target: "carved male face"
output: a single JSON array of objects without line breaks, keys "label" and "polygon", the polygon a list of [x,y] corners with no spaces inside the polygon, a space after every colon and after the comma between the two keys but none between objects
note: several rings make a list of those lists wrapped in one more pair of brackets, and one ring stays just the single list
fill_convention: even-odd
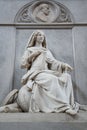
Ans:
[{"label": "carved male face", "polygon": [[47,4],[41,4],[41,10],[45,15],[49,15],[50,10],[49,9],[49,5]]},{"label": "carved male face", "polygon": [[36,38],[36,42],[41,43],[44,41],[44,34],[40,32],[38,32]]}]

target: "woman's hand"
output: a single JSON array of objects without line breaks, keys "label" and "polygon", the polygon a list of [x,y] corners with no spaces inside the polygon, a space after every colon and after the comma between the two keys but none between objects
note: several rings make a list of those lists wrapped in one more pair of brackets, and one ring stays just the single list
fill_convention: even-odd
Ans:
[{"label": "woman's hand", "polygon": [[65,71],[72,71],[73,69],[70,65],[66,63],[65,66]]},{"label": "woman's hand", "polygon": [[26,83],[26,81],[23,77],[21,80],[21,84],[25,85]]},{"label": "woman's hand", "polygon": [[27,81],[28,77],[26,73],[22,78],[21,81],[22,84],[25,85]]},{"label": "woman's hand", "polygon": [[35,51],[37,52],[33,52],[29,57],[27,61],[30,63],[31,61],[32,63],[32,59],[34,59],[42,53],[39,51]]},{"label": "woman's hand", "polygon": [[65,63],[63,63],[63,66],[62,64],[64,71],[72,71],[73,69],[69,64]]}]

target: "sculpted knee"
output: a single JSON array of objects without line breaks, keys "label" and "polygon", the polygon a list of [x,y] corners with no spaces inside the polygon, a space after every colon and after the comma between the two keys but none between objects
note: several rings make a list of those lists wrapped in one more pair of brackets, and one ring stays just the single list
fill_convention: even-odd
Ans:
[{"label": "sculpted knee", "polygon": [[25,86],[23,86],[19,91],[18,95],[18,99],[17,102],[23,111],[28,112],[29,108],[29,102],[31,94],[30,93],[28,90],[29,89]]}]

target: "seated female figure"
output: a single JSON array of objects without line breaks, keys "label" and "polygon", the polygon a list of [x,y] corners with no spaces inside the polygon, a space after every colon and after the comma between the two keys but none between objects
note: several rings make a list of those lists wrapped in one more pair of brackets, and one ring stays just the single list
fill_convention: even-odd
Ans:
[{"label": "seated female figure", "polygon": [[68,71],[72,71],[72,67],[69,65],[63,62],[61,62],[55,59],[52,54],[46,47],[46,41],[44,33],[41,31],[34,31],[29,40],[28,45],[24,54],[22,58],[22,62],[21,67],[25,69],[27,69],[27,73],[23,76],[21,81],[23,85],[19,91],[17,97],[15,105],[13,104],[9,105],[5,103],[6,106],[4,106],[0,108],[0,112],[5,112],[5,108],[8,108],[9,110],[15,111],[15,106],[17,111],[32,112],[43,112],[47,113],[52,112],[65,112],[69,114],[74,115],[78,112],[79,108],[83,108],[84,109],[82,106],[74,101],[73,88],[72,84],[71,77],[68,73]]},{"label": "seated female figure", "polygon": [[[78,108],[75,102],[74,101],[73,91],[71,77],[67,72],[67,70],[72,70],[72,67],[69,65],[65,63],[58,61],[52,56],[51,52],[47,49],[46,48],[45,36],[44,36],[43,32],[39,31],[37,31],[33,33],[28,45],[28,46],[22,59],[22,67],[29,68],[28,72],[23,76],[22,81],[23,85],[24,83],[24,88],[21,89],[21,91],[26,88],[27,89],[28,89],[31,94],[31,97],[29,97],[29,104],[26,110],[24,104],[24,111],[35,112],[40,112],[38,111],[45,112],[65,112],[73,114],[76,114],[78,110]],[[20,90],[19,93],[19,103],[21,107],[21,103],[22,105]],[[35,54],[34,57],[33,57],[29,59],[30,55]],[[29,67],[31,65],[30,69]],[[30,65],[28,64],[30,63]],[[23,109],[23,106],[22,107]]]}]

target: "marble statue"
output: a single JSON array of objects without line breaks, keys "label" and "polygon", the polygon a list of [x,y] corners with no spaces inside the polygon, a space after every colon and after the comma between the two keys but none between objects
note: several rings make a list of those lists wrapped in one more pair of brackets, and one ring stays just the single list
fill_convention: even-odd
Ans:
[{"label": "marble statue", "polygon": [[35,31],[35,33],[34,31],[29,39],[28,44],[24,53],[23,58],[22,56],[21,67],[22,69],[26,69],[27,71],[23,76],[21,80],[22,86],[19,91],[15,89],[9,93],[5,99],[1,108],[0,106],[0,112],[42,112],[46,113],[57,112],[64,112],[73,115],[77,114],[80,108],[81,109],[87,110],[87,109],[84,108],[84,105],[81,105],[74,100],[73,88],[70,73],[69,75],[68,71],[72,71],[73,69],[71,66],[66,63],[59,61],[55,59],[50,51],[46,46],[46,40],[45,36],[43,32],[39,30]]}]

